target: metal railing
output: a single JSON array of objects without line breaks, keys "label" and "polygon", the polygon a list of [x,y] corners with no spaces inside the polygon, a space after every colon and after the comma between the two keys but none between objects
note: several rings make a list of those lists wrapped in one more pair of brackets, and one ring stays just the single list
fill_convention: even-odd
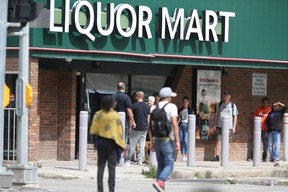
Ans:
[{"label": "metal railing", "polygon": [[17,126],[17,122],[16,109],[14,108],[5,108],[4,111],[4,145],[3,156],[4,160],[9,161],[16,161],[16,140]]}]

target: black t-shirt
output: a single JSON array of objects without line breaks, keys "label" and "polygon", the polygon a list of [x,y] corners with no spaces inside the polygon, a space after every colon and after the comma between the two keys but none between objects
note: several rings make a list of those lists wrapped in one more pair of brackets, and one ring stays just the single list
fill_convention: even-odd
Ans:
[{"label": "black t-shirt", "polygon": [[115,109],[118,112],[125,112],[126,114],[126,118],[128,118],[127,112],[127,108],[132,108],[132,104],[129,96],[122,92],[118,91],[112,96],[113,98],[117,103]]},{"label": "black t-shirt", "polygon": [[147,118],[149,113],[150,115],[150,109],[148,105],[144,102],[137,102],[133,104],[132,109],[136,126],[135,130],[142,131],[148,130],[148,125]]}]

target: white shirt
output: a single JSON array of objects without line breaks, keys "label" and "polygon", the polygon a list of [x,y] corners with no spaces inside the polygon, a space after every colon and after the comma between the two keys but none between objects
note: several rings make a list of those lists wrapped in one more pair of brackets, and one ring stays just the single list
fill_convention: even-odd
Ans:
[{"label": "white shirt", "polygon": [[[161,108],[167,103],[169,104],[166,105],[164,109],[167,115],[167,118],[170,123],[171,123],[171,117],[176,117],[177,119],[178,115],[178,110],[176,105],[172,103],[168,103],[169,102],[167,101],[161,101],[157,104],[159,104],[159,108]],[[170,132],[169,137],[173,140],[174,140],[174,136],[173,127],[171,127],[172,131]],[[150,112],[151,113],[156,107],[155,105],[151,107]]]},{"label": "white shirt", "polygon": [[233,116],[238,115],[238,112],[236,104],[234,102],[234,108],[232,112],[232,104],[231,102],[228,104],[222,103],[221,106],[219,106],[217,105],[218,116],[217,127],[222,127],[223,116],[228,116],[230,120],[229,123],[229,129],[232,129],[233,127]]}]

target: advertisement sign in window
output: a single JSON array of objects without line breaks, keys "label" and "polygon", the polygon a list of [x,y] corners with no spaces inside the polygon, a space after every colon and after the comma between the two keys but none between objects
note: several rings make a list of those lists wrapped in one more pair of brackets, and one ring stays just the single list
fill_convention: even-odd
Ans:
[{"label": "advertisement sign in window", "polygon": [[221,71],[214,70],[198,70],[197,73],[197,99],[196,103],[197,125],[198,125],[197,130],[197,136],[196,134],[197,139],[206,140],[210,139],[214,139],[213,136],[214,131],[213,130],[215,113],[216,108],[216,104],[220,102],[221,98]]}]

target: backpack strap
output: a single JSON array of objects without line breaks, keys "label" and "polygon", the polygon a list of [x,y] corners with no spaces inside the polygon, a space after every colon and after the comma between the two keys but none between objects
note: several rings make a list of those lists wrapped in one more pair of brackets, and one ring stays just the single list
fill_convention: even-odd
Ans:
[{"label": "backpack strap", "polygon": [[[169,102],[165,104],[162,108],[163,110],[169,103]],[[157,105],[159,105],[158,103]]]}]

